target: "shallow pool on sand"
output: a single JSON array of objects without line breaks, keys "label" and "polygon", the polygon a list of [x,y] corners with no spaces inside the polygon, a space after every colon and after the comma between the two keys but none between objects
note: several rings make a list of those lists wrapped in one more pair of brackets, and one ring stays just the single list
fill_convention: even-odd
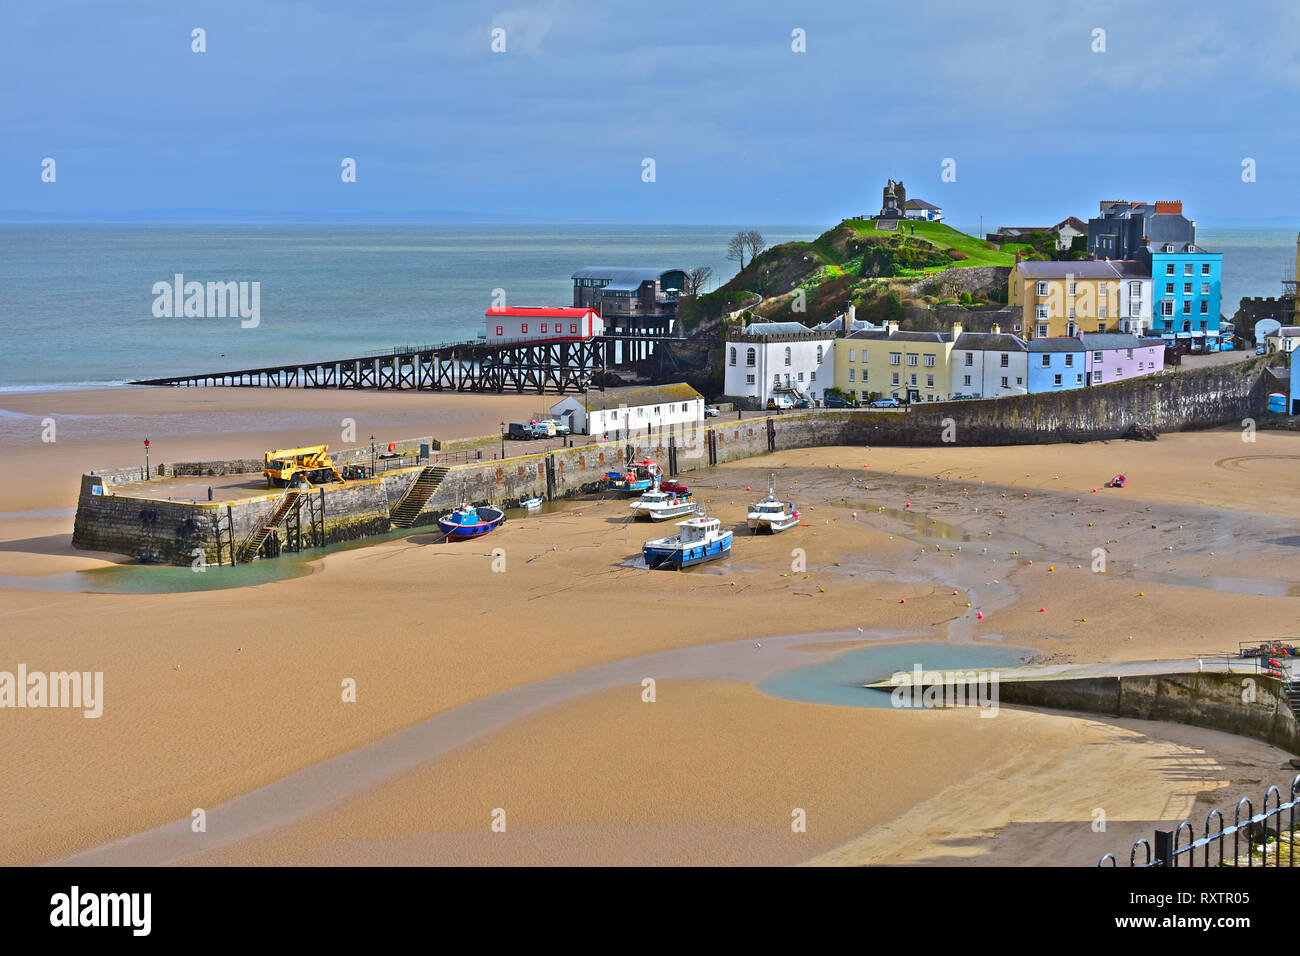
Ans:
[{"label": "shallow pool on sand", "polygon": [[756,686],[763,693],[783,699],[800,702],[842,706],[891,708],[890,694],[877,690],[868,690],[862,685],[889,678],[897,672],[911,672],[918,664],[925,670],[963,670],[1014,666],[1026,662],[1035,651],[1022,647],[982,644],[956,645],[939,642],[904,642],[860,647],[826,661],[776,675],[759,682]]}]

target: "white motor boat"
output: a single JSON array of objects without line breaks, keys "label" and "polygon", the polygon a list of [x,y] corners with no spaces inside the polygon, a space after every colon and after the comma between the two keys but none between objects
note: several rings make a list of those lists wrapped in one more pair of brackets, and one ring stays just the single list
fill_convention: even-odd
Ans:
[{"label": "white motor boat", "polygon": [[800,514],[793,502],[781,500],[774,495],[774,479],[770,476],[768,495],[752,506],[747,516],[747,525],[753,534],[763,531],[770,533],[778,533],[800,523]]},{"label": "white motor boat", "polygon": [[693,515],[698,509],[690,493],[682,494],[675,494],[662,491],[656,482],[655,487],[644,492],[641,497],[629,506],[634,518],[655,521],[661,521]]}]

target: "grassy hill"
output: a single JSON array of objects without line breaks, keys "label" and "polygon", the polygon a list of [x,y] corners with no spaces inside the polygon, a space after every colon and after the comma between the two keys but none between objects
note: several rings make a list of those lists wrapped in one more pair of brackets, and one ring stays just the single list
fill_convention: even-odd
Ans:
[{"label": "grassy hill", "polygon": [[[722,316],[752,301],[755,292],[765,300],[753,309],[754,315],[773,320],[796,320],[812,325],[832,318],[854,303],[859,317],[877,322],[899,317],[906,299],[932,305],[930,297],[915,291],[918,280],[946,269],[1014,265],[1016,251],[1032,252],[1029,246],[1011,245],[999,247],[940,223],[908,222],[906,232],[877,231],[874,220],[845,220],[811,242],[788,242],[766,250],[717,291],[682,304],[678,313],[683,331],[703,333],[717,328]],[[1005,288],[987,293],[1005,301]]]}]

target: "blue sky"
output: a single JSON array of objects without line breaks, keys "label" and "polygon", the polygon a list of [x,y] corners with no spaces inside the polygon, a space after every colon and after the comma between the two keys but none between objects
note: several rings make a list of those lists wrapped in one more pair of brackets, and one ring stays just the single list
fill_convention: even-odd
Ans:
[{"label": "blue sky", "polygon": [[[1091,214],[1100,198],[1184,199],[1188,215],[1207,224],[1295,224],[1300,218],[1296,109],[1300,83],[1300,4],[1292,0],[1133,2],[879,2],[809,3],[594,2],[480,3],[375,2],[58,2],[6,4],[0,17],[0,209],[9,218],[185,219],[402,217],[434,211],[512,218],[665,222],[825,223],[877,209],[884,178],[903,178],[910,194],[938,203],[955,224],[1031,224]],[[339,178],[343,157],[357,160],[357,183]],[[191,52],[193,28],[206,30],[206,53]],[[505,29],[506,52],[491,52],[493,28]],[[56,182],[40,181],[45,157],[56,161]],[[956,181],[941,182],[942,162],[955,159]],[[655,182],[642,182],[643,159],[655,160]],[[1245,158],[1256,163],[1256,182],[1241,181]],[[805,31],[806,53],[791,50],[795,29]],[[1094,29],[1105,30],[1105,52],[1092,52]]]}]

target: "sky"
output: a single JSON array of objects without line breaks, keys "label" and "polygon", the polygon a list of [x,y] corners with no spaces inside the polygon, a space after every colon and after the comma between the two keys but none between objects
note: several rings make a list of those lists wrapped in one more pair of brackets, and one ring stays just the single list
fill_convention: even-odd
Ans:
[{"label": "sky", "polygon": [[[823,223],[878,210],[884,180],[903,179],[909,195],[939,204],[950,223],[1027,226],[1094,214],[1099,199],[1183,199],[1187,216],[1207,225],[1295,225],[1300,218],[1296,95],[1300,93],[1300,4],[1293,0],[1107,2],[1103,0],[758,2],[540,0],[534,3],[223,0],[50,1],[6,4],[0,12],[0,217],[12,220],[480,219],[684,223]],[[342,181],[345,159],[355,160],[355,182]]]}]

